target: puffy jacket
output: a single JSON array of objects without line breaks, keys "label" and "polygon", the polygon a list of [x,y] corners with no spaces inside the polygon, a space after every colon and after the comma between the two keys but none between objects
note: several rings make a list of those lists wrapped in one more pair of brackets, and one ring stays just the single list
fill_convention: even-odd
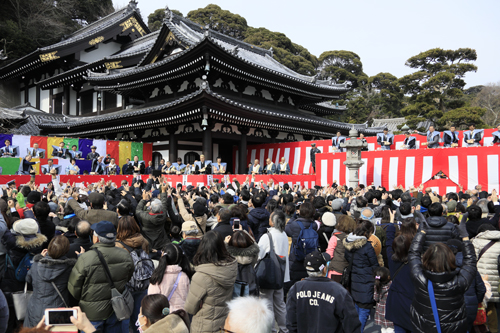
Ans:
[{"label": "puffy jacket", "polygon": [[7,250],[7,254],[12,262],[13,268],[7,260],[6,265],[7,269],[1,283],[1,289],[5,292],[14,292],[23,290],[25,283],[18,281],[15,277],[15,270],[23,258],[28,252],[34,255],[41,253],[43,244],[46,242],[46,238],[43,234],[29,235],[21,235],[7,230],[2,238],[2,242]]},{"label": "puffy jacket", "polygon": [[[403,262],[394,260],[392,246],[396,230],[395,224],[390,224],[386,229],[387,240],[386,240],[388,264],[392,281],[389,291],[386,303],[386,318],[395,324],[404,328],[410,332],[413,328],[410,318],[410,308],[414,295],[414,286],[411,277],[411,270],[407,260],[407,257]],[[395,276],[395,272],[399,270],[398,274]]]},{"label": "puffy jacket", "polygon": [[[467,290],[464,296],[465,300],[467,317],[467,327],[472,327],[477,314],[478,308],[478,304],[482,302],[486,292],[486,288],[479,272],[480,271],[476,271],[476,275],[473,281],[470,286]],[[456,263],[457,267],[462,267],[463,263],[463,254],[460,252],[456,254]]]},{"label": "puffy jacket", "polygon": [[179,314],[175,313],[170,313],[169,315],[158,321],[145,330],[144,333],[168,332],[171,333],[189,333],[189,327],[186,325],[185,320],[189,320],[189,318],[183,319]]},{"label": "puffy jacket", "polygon": [[461,239],[458,230],[454,224],[447,221],[445,217],[439,216],[431,216],[426,219],[427,223],[429,227],[425,230],[426,232],[426,239],[423,250],[425,251],[431,244],[440,242],[441,243],[446,243],[448,239]]},{"label": "puffy jacket", "polygon": [[413,332],[420,332],[424,333],[436,332],[434,318],[429,296],[427,284],[429,280],[433,282],[435,296],[437,308],[440,318],[441,329],[442,333],[466,333],[468,329],[466,319],[466,309],[464,295],[466,291],[472,283],[476,275],[476,258],[473,245],[468,241],[464,242],[464,256],[462,268],[458,268],[452,272],[445,272],[439,273],[423,270],[421,257],[424,251],[423,248],[426,241],[426,234],[419,232],[415,237],[410,247],[409,256],[409,261],[411,269],[411,276],[415,289],[415,295],[410,310],[413,327]]},{"label": "puffy jacket", "polygon": [[75,266],[71,272],[68,283],[68,289],[75,299],[79,301],[79,305],[86,314],[90,321],[95,321],[106,320],[112,315],[113,311],[110,301],[111,297],[111,289],[103,267],[94,248],[97,248],[102,254],[109,268],[111,276],[116,287],[119,292],[123,292],[134,271],[134,263],[128,251],[114,246],[116,244],[105,244],[100,242],[93,245],[90,250],[80,255]]},{"label": "puffy jacket", "polygon": [[368,304],[373,303],[374,283],[373,269],[379,266],[376,254],[372,245],[364,236],[357,236],[351,233],[342,241],[345,248],[345,258],[349,263],[352,259],[351,286],[351,294],[355,303]]},{"label": "puffy jacket", "polygon": [[196,271],[192,278],[191,284],[185,305],[185,309],[188,313],[193,315],[191,326],[191,332],[205,332],[209,333],[217,331],[223,326],[228,314],[227,302],[232,299],[233,290],[238,270],[238,264],[235,258],[232,261],[218,265],[210,264],[202,264],[195,267]]},{"label": "puffy jacket", "polygon": [[179,245],[183,251],[183,252],[187,257],[191,263],[196,253],[198,248],[201,241],[201,238],[194,238],[191,237],[184,239]]},{"label": "puffy jacket", "polygon": [[260,238],[263,234],[267,232],[267,228],[269,228],[269,220],[270,214],[266,209],[262,207],[258,207],[251,210],[247,215],[248,223],[251,228],[255,238],[256,242],[258,242]]},{"label": "puffy jacket", "polygon": [[33,287],[33,293],[28,303],[26,315],[24,322],[24,326],[29,327],[35,327],[42,318],[46,308],[54,308],[65,307],[65,304],[57,292],[52,284],[53,281],[57,288],[64,298],[65,303],[69,304],[67,284],[69,276],[72,269],[76,263],[77,259],[69,259],[65,257],[58,259],[53,259],[49,256],[43,256],[39,254],[34,257],[34,261],[26,279],[28,283],[31,283]]},{"label": "puffy jacket", "polygon": [[118,221],[118,217],[117,213],[112,211],[101,209],[91,209],[85,210],[80,206],[76,200],[70,198],[67,203],[73,210],[76,216],[83,220],[87,221],[91,224],[97,223],[101,221],[107,221],[112,222],[115,227],[117,227]]},{"label": "puffy jacket", "polygon": [[477,269],[481,275],[488,275],[488,280],[491,285],[491,289],[492,295],[489,302],[500,302],[499,289],[498,291],[499,283],[499,278],[497,266],[498,264],[498,257],[500,254],[500,231],[493,230],[489,230],[478,234],[472,241],[475,249],[476,256],[478,257],[482,249],[491,241],[496,241],[496,243],[487,250],[481,257],[477,263]]},{"label": "puffy jacket", "polygon": [[171,312],[184,308],[190,285],[190,280],[186,273],[182,272],[182,268],[177,265],[168,265],[164,273],[161,283],[157,285],[150,284],[148,290],[148,295],[155,294],[162,294],[168,297],[172,291],[174,285],[176,281],[179,274],[180,274],[179,282],[169,302]]},{"label": "puffy jacket", "polygon": [[[327,250],[326,251],[332,258],[330,262],[329,269],[331,271],[333,271],[342,275],[345,267],[347,267],[348,263],[345,258],[345,249],[343,241],[348,235],[343,232],[335,231],[329,241]],[[331,272],[329,272],[329,277],[331,277]]]},{"label": "puffy jacket", "polygon": [[[161,250],[165,244],[165,243],[169,241],[166,234],[166,229],[165,225],[169,223],[164,212],[156,214],[149,212],[143,210],[146,203],[146,200],[141,200],[138,205],[136,211],[136,215],[139,221],[142,225],[142,233],[149,243],[151,249]],[[168,226],[168,231],[170,228]]]},{"label": "puffy jacket", "polygon": [[235,257],[238,263],[238,272],[236,280],[241,281],[247,282],[249,286],[249,291],[250,295],[259,296],[259,289],[255,271],[254,267],[257,261],[259,254],[259,246],[255,243],[254,243],[246,248],[239,248],[231,246],[227,246],[227,250],[231,256]]}]

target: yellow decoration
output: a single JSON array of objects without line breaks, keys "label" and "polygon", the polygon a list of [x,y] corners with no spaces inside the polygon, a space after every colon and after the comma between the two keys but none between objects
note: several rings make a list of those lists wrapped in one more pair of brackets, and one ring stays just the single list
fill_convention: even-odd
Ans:
[{"label": "yellow decoration", "polygon": [[127,157],[128,158],[131,160],[132,160],[131,151],[132,143],[128,141],[121,141],[119,144],[119,165],[122,166],[124,165],[126,161],[125,161]]},{"label": "yellow decoration", "polygon": [[103,41],[104,41],[104,37],[102,36],[98,36],[100,37],[97,37],[89,41],[89,44],[92,45],[92,46],[97,44]]},{"label": "yellow decoration", "polygon": [[120,65],[121,61],[116,61],[118,62],[109,62],[105,63],[105,65],[108,70],[112,69],[123,68],[123,67],[124,66]]},{"label": "yellow decoration", "polygon": [[56,53],[59,51],[55,51],[53,52],[39,55],[40,58],[42,62],[45,62],[54,60],[60,58],[60,56],[56,56]]},{"label": "yellow decoration", "polygon": [[142,36],[146,34],[145,30],[142,27],[135,17],[131,17],[126,21],[120,24],[123,28],[122,32],[130,28],[134,27],[141,35]]}]

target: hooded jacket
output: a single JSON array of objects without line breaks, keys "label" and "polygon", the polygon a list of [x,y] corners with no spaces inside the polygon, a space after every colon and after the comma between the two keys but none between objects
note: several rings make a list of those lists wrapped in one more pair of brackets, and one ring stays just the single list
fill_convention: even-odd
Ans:
[{"label": "hooded jacket", "polygon": [[454,224],[447,221],[445,217],[439,216],[429,216],[426,220],[429,227],[426,230],[426,239],[423,250],[425,251],[431,244],[436,243],[446,243],[448,239],[461,239],[458,230]]},{"label": "hooded jacket", "polygon": [[[154,249],[158,250],[162,249],[166,242],[170,242],[169,241],[166,234],[166,229],[170,230],[169,222],[167,220],[165,213],[163,212],[156,214],[143,210],[146,203],[146,200],[141,200],[138,205],[136,211],[136,216],[142,225],[142,233],[149,243],[150,249]],[[168,225],[168,228],[165,226]]]},{"label": "hooded jacket", "polygon": [[223,326],[228,313],[227,302],[232,299],[234,285],[238,270],[238,263],[235,258],[229,262],[218,265],[210,264],[202,264],[195,267],[196,272],[192,278],[191,285],[185,305],[185,309],[188,313],[193,315],[191,326],[191,332],[205,332],[209,333],[217,331]]},{"label": "hooded jacket", "polygon": [[325,277],[310,277],[294,284],[289,292],[286,304],[286,325],[290,333],[327,332],[335,332],[356,333],[360,332],[361,324],[352,298],[347,291],[339,284]]},{"label": "hooded jacket", "polygon": [[269,220],[270,214],[266,209],[262,207],[252,209],[247,216],[248,221],[248,225],[250,226],[255,237],[256,242],[258,242],[263,234],[267,232],[267,228],[269,228]]},{"label": "hooded jacket", "polygon": [[357,236],[351,233],[342,241],[345,248],[345,258],[349,263],[352,259],[351,286],[351,294],[355,302],[359,304],[372,304],[374,301],[373,297],[374,289],[374,281],[373,270],[375,267],[379,267],[378,261],[373,247],[364,236]]},{"label": "hooded jacket", "polygon": [[25,235],[17,234],[11,230],[7,230],[2,238],[2,242],[7,250],[7,254],[12,262],[13,268],[8,261],[4,277],[1,284],[1,289],[5,292],[12,292],[24,290],[24,282],[18,281],[15,277],[15,270],[23,258],[28,252],[34,255],[41,253],[43,245],[46,241],[46,237],[42,234],[30,235]]},{"label": "hooded jacket", "polygon": [[93,245],[90,250],[80,255],[76,263],[71,272],[68,283],[68,289],[75,299],[79,301],[79,305],[91,321],[99,321],[108,319],[112,315],[113,311],[110,301],[111,297],[111,288],[100,260],[94,248],[97,248],[102,254],[109,268],[110,273],[116,288],[120,293],[124,291],[126,285],[129,281],[134,271],[134,263],[128,251],[115,247],[115,244],[105,244],[100,242]]},{"label": "hooded jacket", "polygon": [[[43,256],[39,254],[34,257],[34,262],[26,277],[27,282],[32,284],[33,288],[33,293],[28,303],[26,315],[24,322],[24,326],[29,327],[35,327],[42,318],[46,308],[54,308],[65,307],[65,303],[69,304],[67,284],[70,273],[77,260],[64,257],[57,259],[53,259],[49,256]],[[64,298],[64,302],[54,288],[53,281]]]},{"label": "hooded jacket", "polygon": [[481,275],[488,275],[488,280],[491,285],[492,296],[488,302],[500,302],[500,298],[498,289],[499,285],[498,264],[498,257],[500,254],[500,231],[492,230],[487,230],[477,235],[472,241],[472,243],[475,249],[476,257],[478,257],[482,249],[491,241],[496,241],[481,257],[477,264],[477,269]]},{"label": "hooded jacket", "polygon": [[[170,314],[154,324],[144,331],[145,333],[167,332],[172,333],[189,333],[189,329],[185,322],[180,315],[174,313],[170,313]],[[171,312],[174,311],[170,307]]]},{"label": "hooded jacket", "polygon": [[258,282],[256,277],[256,273],[254,267],[257,261],[259,254],[259,246],[255,243],[246,248],[239,248],[231,246],[227,246],[227,250],[231,256],[235,257],[238,263],[238,272],[236,280],[239,281],[247,282],[249,286],[249,295],[259,296],[259,291]]},{"label": "hooded jacket", "polygon": [[168,297],[172,291],[174,285],[176,281],[179,274],[180,274],[179,282],[169,302],[170,306],[170,311],[172,312],[180,309],[184,309],[185,304],[189,289],[190,283],[189,278],[186,273],[182,272],[182,268],[177,265],[168,265],[164,273],[163,278],[160,284],[156,285],[150,284],[148,290],[148,295],[155,294],[162,294]]},{"label": "hooded jacket", "polygon": [[410,247],[409,254],[409,262],[411,270],[411,276],[415,289],[415,295],[410,310],[413,327],[413,332],[424,333],[435,332],[435,322],[429,296],[428,287],[428,280],[433,282],[436,304],[440,319],[441,329],[441,333],[465,333],[468,329],[466,321],[466,308],[464,295],[476,276],[476,259],[472,243],[468,241],[464,242],[464,255],[462,268],[458,268],[452,272],[445,272],[439,273],[428,271],[423,269],[421,256],[424,251],[423,248],[426,241],[426,235],[422,232],[418,232],[413,241]]}]

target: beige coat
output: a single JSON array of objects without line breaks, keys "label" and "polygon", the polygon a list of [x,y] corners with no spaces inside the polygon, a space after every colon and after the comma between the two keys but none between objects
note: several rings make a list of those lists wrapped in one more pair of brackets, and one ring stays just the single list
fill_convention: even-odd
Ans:
[{"label": "beige coat", "polygon": [[185,310],[189,313],[193,315],[191,326],[191,332],[195,333],[202,332],[216,332],[223,326],[228,313],[227,302],[231,300],[238,269],[238,263],[234,258],[231,262],[217,266],[213,264],[203,264],[195,267],[196,272],[192,278],[191,285],[185,306]]},{"label": "beige coat", "polygon": [[[195,219],[194,215],[190,214],[185,207],[183,200],[178,200],[179,212],[184,221],[195,221]],[[204,215],[200,217],[196,217],[196,220],[202,229],[203,233],[203,235],[206,231],[207,217],[208,216]]]},{"label": "beige coat", "polygon": [[189,333],[189,330],[182,318],[179,315],[171,313],[171,314],[165,317],[159,321],[152,325],[147,329],[143,332],[146,333],[168,332],[171,333]]}]

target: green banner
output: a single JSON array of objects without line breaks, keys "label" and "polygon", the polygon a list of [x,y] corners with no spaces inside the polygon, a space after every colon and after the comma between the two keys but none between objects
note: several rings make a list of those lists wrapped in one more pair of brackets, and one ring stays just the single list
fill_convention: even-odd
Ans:
[{"label": "green banner", "polygon": [[79,148],[79,139],[77,138],[66,138],[66,137],[64,138],[65,148],[66,148],[70,150],[73,145],[76,145],[77,149],[78,152]]},{"label": "green banner", "polygon": [[139,161],[143,160],[143,144],[139,142],[132,142],[131,150],[131,154],[132,160],[135,155],[139,156],[138,157]]},{"label": "green banner", "polygon": [[13,175],[18,171],[20,163],[20,158],[0,158],[0,166],[2,169],[1,175]]}]

